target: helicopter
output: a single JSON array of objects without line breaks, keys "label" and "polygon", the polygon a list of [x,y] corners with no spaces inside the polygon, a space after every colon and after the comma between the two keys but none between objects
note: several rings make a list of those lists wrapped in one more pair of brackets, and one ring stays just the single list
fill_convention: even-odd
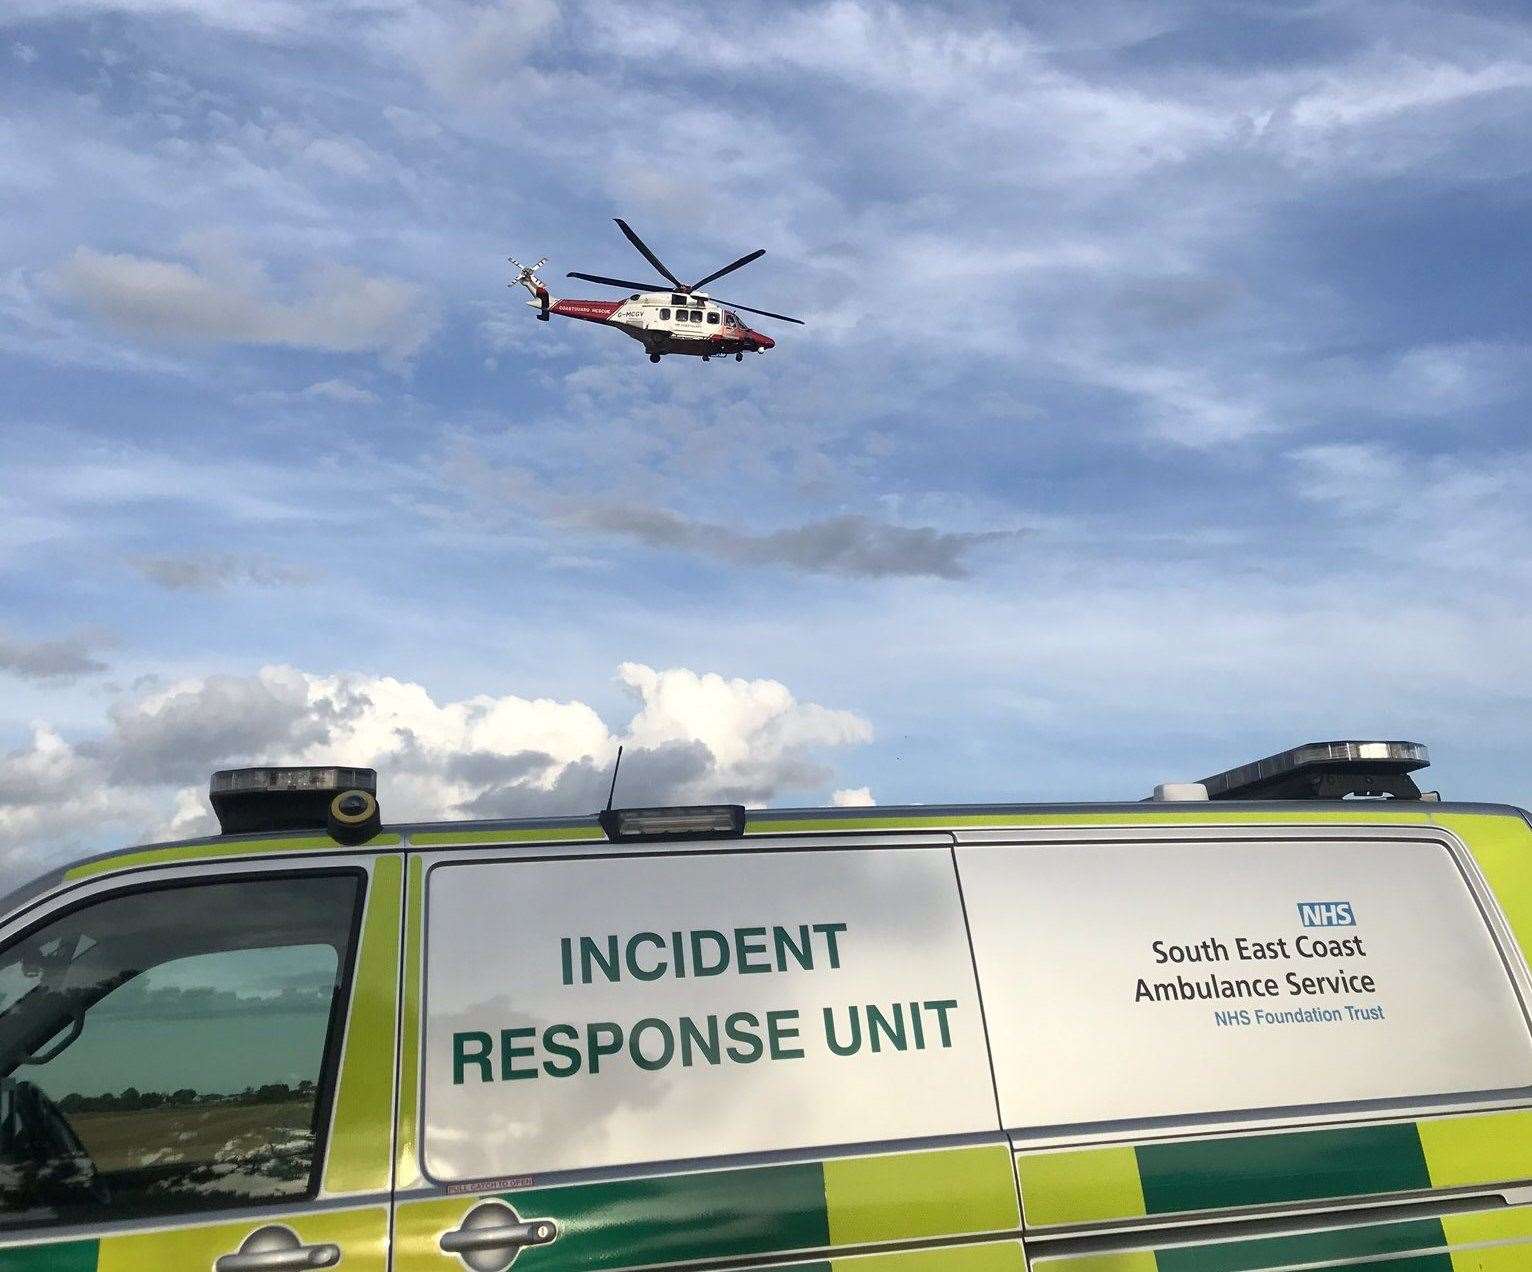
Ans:
[{"label": "helicopter", "polygon": [[698,289],[764,255],[764,248],[756,250],[688,285],[679,280],[622,218],[613,218],[620,231],[669,284],[651,284],[578,272],[568,272],[567,277],[632,291],[625,301],[554,298],[536,272],[547,263],[547,257],[528,267],[508,257],[518,273],[509,286],[523,286],[534,298],[526,303],[538,309],[537,318],[544,322],[553,314],[615,327],[643,344],[653,364],[668,354],[698,356],[705,362],[731,353],[741,363],[746,352],[763,352],[775,346],[775,341],[742,321],[735,310],[802,325],[799,319],[714,298]]}]

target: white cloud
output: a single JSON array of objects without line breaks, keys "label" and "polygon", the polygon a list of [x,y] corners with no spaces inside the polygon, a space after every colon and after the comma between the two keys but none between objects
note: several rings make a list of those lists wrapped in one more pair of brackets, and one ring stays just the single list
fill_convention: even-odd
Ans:
[{"label": "white cloud", "polygon": [[246,34],[267,35],[296,33],[309,25],[309,6],[294,0],[7,0],[4,18],[12,22],[91,16],[97,14],[116,14],[134,17],[166,17],[192,20]]},{"label": "white cloud", "polygon": [[395,105],[384,107],[383,116],[399,135],[407,140],[423,142],[436,140],[443,132],[442,127],[428,115],[416,110]]},{"label": "white cloud", "polygon": [[330,379],[309,385],[303,392],[304,397],[322,399],[343,404],[358,405],[376,405],[381,401],[380,397],[372,391],[342,379]]},{"label": "white cloud", "polygon": [[1469,579],[1532,582],[1532,503],[1526,494],[1532,487],[1532,452],[1514,451],[1485,456],[1413,455],[1383,444],[1330,443],[1297,449],[1290,455],[1295,490],[1300,498],[1326,508],[1339,522],[1346,549],[1359,559],[1364,553],[1381,561],[1410,562],[1415,569],[1430,568],[1464,583]]},{"label": "white cloud", "polygon": [[30,742],[0,760],[0,856],[17,868],[112,833],[131,840],[213,831],[216,827],[200,791],[214,768],[253,762],[298,763],[340,762],[378,768],[385,815],[392,820],[595,811],[602,802],[618,744],[626,748],[618,794],[628,804],[728,799],[760,805],[784,791],[821,791],[831,785],[820,752],[870,742],[873,728],[857,713],[799,701],[784,684],[623,663],[617,675],[639,708],[625,726],[614,730],[585,702],[484,695],[439,703],[424,686],[388,677],[307,674],[287,667],[269,667],[252,676],[203,676],[141,689],[112,704],[104,732],[73,743],[45,724],[35,726]]},{"label": "white cloud", "polygon": [[398,279],[368,275],[348,265],[324,264],[311,272],[301,293],[291,301],[278,299],[264,269],[221,248],[198,251],[202,258],[196,267],[179,261],[100,251],[82,246],[58,269],[59,280],[67,295],[103,321],[137,339],[284,346],[338,352],[382,351],[403,358],[416,352],[434,329],[435,318],[421,288]]},{"label": "white cloud", "polygon": [[517,0],[513,3],[470,4],[460,0],[428,0],[400,11],[384,38],[394,52],[415,66],[430,86],[447,97],[465,101],[493,101],[510,92],[535,92],[543,82],[533,65],[540,46],[549,41],[562,17],[556,0]]},{"label": "white cloud", "polygon": [[874,806],[876,802],[869,787],[836,789],[832,794],[832,804],[837,807],[867,807]]},{"label": "white cloud", "polygon": [[658,747],[668,743],[698,741],[707,746],[722,770],[743,772],[782,763],[819,747],[850,745],[872,741],[872,725],[853,712],[797,702],[786,686],[774,680],[726,679],[714,673],[701,674],[683,669],[657,671],[638,663],[623,663],[618,677],[643,707],[628,725],[628,735],[637,746]]}]

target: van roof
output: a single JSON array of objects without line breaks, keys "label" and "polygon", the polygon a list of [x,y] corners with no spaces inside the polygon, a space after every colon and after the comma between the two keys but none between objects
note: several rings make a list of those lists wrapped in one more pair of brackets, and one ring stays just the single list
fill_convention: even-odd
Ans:
[{"label": "van roof", "polygon": [[[1471,814],[1519,818],[1532,825],[1532,816],[1517,806],[1493,803],[1357,799],[1329,801],[1291,800],[1189,802],[1003,803],[766,809],[748,810],[744,840],[714,840],[713,849],[725,852],[754,838],[790,835],[1017,828],[1026,829],[1096,825],[1326,824],[1433,825],[1442,815]],[[311,830],[209,836],[131,846],[77,859],[52,869],[0,899],[0,914],[62,883],[141,866],[315,852],[340,854],[394,847],[428,848],[511,844],[608,843],[595,815],[565,817],[392,823],[364,844],[350,848]]]}]

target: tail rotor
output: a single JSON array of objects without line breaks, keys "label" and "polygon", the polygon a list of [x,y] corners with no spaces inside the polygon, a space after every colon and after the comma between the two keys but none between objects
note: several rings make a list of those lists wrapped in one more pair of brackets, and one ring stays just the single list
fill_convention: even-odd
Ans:
[{"label": "tail rotor", "polygon": [[508,286],[522,286],[532,295],[539,308],[538,318],[547,321],[550,302],[550,294],[546,286],[538,276],[537,271],[548,263],[546,257],[539,259],[535,264],[528,266],[508,256],[508,260],[517,271],[516,275]]}]

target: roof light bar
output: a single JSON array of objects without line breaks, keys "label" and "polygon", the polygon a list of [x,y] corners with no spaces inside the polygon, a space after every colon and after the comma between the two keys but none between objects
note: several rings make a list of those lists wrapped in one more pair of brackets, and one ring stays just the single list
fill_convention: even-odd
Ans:
[{"label": "roof light bar", "polygon": [[339,766],[306,766],[298,767],[254,767],[213,772],[209,788],[210,800],[224,834],[310,829],[323,831],[331,827],[331,803],[344,794],[364,793],[372,803],[361,811],[366,817],[357,816],[348,805],[342,816],[342,825],[350,818],[359,826],[376,821],[377,774],[374,769]]},{"label": "roof light bar", "polygon": [[1409,774],[1430,764],[1426,746],[1409,741],[1339,741],[1310,743],[1201,779],[1210,800],[1341,799],[1350,796],[1420,800],[1425,797]]},{"label": "roof light bar", "polygon": [[598,814],[600,824],[608,839],[614,842],[741,838],[745,831],[746,811],[743,805],[715,805],[617,809],[606,809]]}]

